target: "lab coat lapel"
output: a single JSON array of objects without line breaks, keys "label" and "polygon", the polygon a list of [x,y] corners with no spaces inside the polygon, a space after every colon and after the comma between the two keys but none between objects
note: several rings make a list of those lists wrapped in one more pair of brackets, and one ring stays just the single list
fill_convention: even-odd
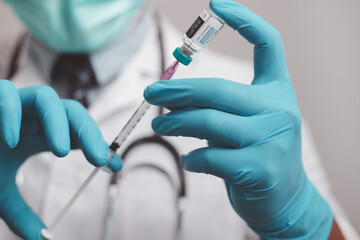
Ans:
[{"label": "lab coat lapel", "polygon": [[120,73],[115,80],[111,82],[101,90],[97,98],[91,106],[90,105],[89,112],[98,124],[104,122],[113,115],[128,108],[129,106],[133,106],[139,104],[143,98],[143,91],[147,85],[159,79],[160,70],[160,57],[156,35],[157,31],[155,26],[151,26],[151,29],[148,30],[144,41],[135,55],[129,62],[127,66],[123,68],[123,72]]}]

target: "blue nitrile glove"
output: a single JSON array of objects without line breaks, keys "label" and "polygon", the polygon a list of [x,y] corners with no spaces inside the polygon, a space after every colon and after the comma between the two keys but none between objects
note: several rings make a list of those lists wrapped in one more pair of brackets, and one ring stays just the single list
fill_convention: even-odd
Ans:
[{"label": "blue nitrile glove", "polygon": [[301,115],[298,107],[295,93],[287,70],[281,38],[277,30],[251,11],[231,0],[213,0],[210,4],[211,9],[250,42],[255,45],[254,54],[255,76],[251,85],[246,85],[222,79],[180,79],[169,81],[160,81],[145,88],[144,96],[149,103],[166,107],[172,111],[168,114],[155,118],[152,123],[153,130],[159,134],[169,136],[188,136],[209,140],[209,147],[194,150],[180,159],[184,168],[190,171],[212,174],[224,179],[230,201],[234,209],[248,224],[256,232],[264,239],[328,239],[332,225],[332,213],[330,207],[317,191],[307,177],[302,164],[301,149]]},{"label": "blue nitrile glove", "polygon": [[[15,176],[20,165],[30,156],[44,151],[50,151],[57,156],[62,157],[68,154],[71,148],[81,148],[88,161],[95,166],[103,166],[107,161],[108,146],[104,141],[100,132],[95,123],[80,103],[72,100],[60,100],[54,90],[47,86],[30,87],[17,90],[11,82],[4,80],[0,80],[0,133],[1,137],[0,144],[0,216],[8,225],[12,231],[24,239],[34,240],[43,239],[40,235],[40,230],[44,228],[44,224],[32,211],[22,198],[15,183]],[[115,171],[121,170],[122,165],[121,158],[115,154],[109,165]]]}]

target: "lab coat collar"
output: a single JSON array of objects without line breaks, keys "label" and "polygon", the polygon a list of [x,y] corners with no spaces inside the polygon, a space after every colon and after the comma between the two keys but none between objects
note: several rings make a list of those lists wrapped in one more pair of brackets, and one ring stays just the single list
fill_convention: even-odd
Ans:
[{"label": "lab coat collar", "polygon": [[[155,15],[148,27],[147,33],[144,40],[136,54],[127,65],[123,72],[118,75],[117,79],[102,88],[98,89],[97,99],[88,109],[91,115],[98,124],[102,124],[113,117],[113,115],[120,114],[126,109],[136,110],[133,108],[139,106],[143,99],[143,92],[146,87],[152,83],[159,80],[163,70],[161,67],[161,54],[158,34],[159,29],[157,25],[157,20],[163,34],[164,60],[166,66],[170,65],[174,60],[172,50],[182,43],[181,34],[168,20],[160,17],[155,19]],[[130,119],[130,116],[125,117]]]},{"label": "lab coat collar", "polygon": [[102,123],[115,114],[117,114],[123,110],[140,104],[143,98],[143,91],[147,85],[158,80],[161,73],[161,56],[159,48],[158,29],[156,23],[155,16],[149,24],[147,32],[143,42],[134,56],[127,64],[127,67],[120,73],[118,75],[116,79],[105,86],[97,89],[96,99],[88,110],[97,123]]}]

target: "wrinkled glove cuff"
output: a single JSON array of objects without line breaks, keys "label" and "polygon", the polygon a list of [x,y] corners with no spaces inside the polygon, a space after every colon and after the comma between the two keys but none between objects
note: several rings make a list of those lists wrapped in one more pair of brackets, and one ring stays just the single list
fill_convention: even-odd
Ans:
[{"label": "wrinkled glove cuff", "polygon": [[328,239],[332,226],[333,219],[332,212],[328,203],[324,200],[306,176],[304,174],[303,182],[297,192],[281,214],[272,221],[264,224],[255,224],[247,223],[262,239],[318,239],[316,240]]}]

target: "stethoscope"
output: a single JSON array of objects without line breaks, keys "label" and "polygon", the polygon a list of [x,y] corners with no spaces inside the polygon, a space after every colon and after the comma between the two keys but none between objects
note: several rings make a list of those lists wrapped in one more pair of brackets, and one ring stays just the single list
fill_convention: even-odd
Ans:
[{"label": "stethoscope", "polygon": [[174,190],[175,201],[173,206],[175,207],[177,215],[176,218],[177,223],[176,230],[174,234],[174,239],[181,240],[184,204],[186,194],[184,173],[179,161],[179,155],[174,146],[160,136],[154,134],[152,136],[141,138],[132,142],[121,155],[124,161],[128,161],[128,156],[133,152],[144,145],[149,145],[156,144],[166,150],[170,153],[177,171],[178,181],[178,185],[174,180],[170,173],[164,168],[152,163],[142,163],[134,165],[122,172],[112,175],[109,188],[108,195],[107,212],[106,210],[105,216],[103,238],[105,240],[110,240],[114,227],[114,220],[115,216],[113,215],[116,201],[119,191],[119,183],[124,176],[140,170],[151,170],[154,172],[158,173],[166,179],[171,185]]},{"label": "stethoscope", "polygon": [[[181,239],[182,229],[182,223],[184,207],[184,200],[186,196],[186,187],[184,171],[180,164],[179,157],[180,156],[175,147],[169,142],[159,135],[154,134],[149,136],[140,138],[131,142],[128,146],[120,155],[126,165],[128,155],[133,151],[144,145],[155,144],[169,152],[176,168],[178,184],[175,183],[169,171],[162,167],[152,163],[141,163],[127,169],[126,174],[145,169],[154,171],[164,176],[174,189],[175,199],[174,207],[176,208],[177,216],[177,226],[174,238],[178,240]],[[123,172],[112,174],[109,185],[107,206],[105,211],[103,239],[107,240],[111,239],[113,230],[114,218],[113,209],[114,211],[115,202],[118,196],[119,183],[122,177],[125,173]],[[6,75],[6,79],[12,79],[20,67],[20,59],[22,51],[24,47],[27,36],[27,34],[25,34],[19,38],[15,45],[14,49],[10,58],[8,70]],[[156,19],[155,19],[157,30],[157,36],[159,44],[160,61],[159,76],[165,69],[165,57],[163,31],[162,31],[159,18],[157,14],[155,14]],[[163,108],[159,108],[158,115],[163,115]]]}]

